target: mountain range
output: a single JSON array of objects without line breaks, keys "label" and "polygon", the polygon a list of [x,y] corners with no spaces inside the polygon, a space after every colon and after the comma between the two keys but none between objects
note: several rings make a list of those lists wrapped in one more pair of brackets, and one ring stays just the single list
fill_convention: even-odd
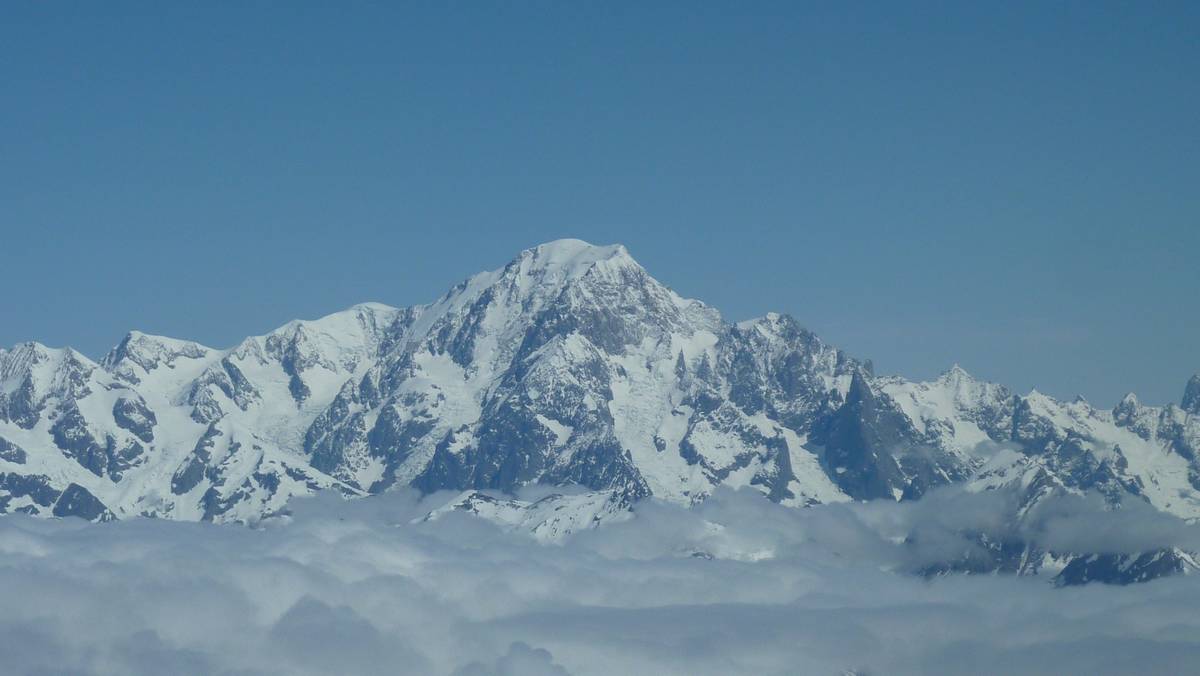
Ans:
[{"label": "mountain range", "polygon": [[[1179,405],[1146,406],[1129,394],[1112,408],[1060,401],[1035,391],[1022,395],[974,378],[957,365],[929,383],[875,374],[872,365],[826,343],[785,314],[731,324],[702,302],[682,298],[649,275],[623,248],[561,239],[522,252],[502,269],[473,275],[430,304],[400,309],[370,302],[312,321],[295,321],[226,349],[132,331],[98,363],[73,350],[26,343],[0,351],[0,511],[102,520],[142,517],[248,523],[282,512],[291,497],[328,489],[362,497],[403,486],[464,492],[449,508],[468,510],[550,538],[624,513],[643,497],[694,505],[720,487],[750,488],[787,507],[865,500],[911,501],[940,486],[1010,494],[1018,521],[1049,496],[1098,493],[1112,509],[1134,500],[1185,520],[1200,519],[1200,375],[1189,379]],[[985,560],[946,562],[939,570],[1055,571],[1061,580],[1157,576],[1196,567],[1189,553],[1177,550],[1130,555],[1046,552],[984,537]],[[502,495],[531,484],[584,487],[589,493],[566,492],[533,502]]]}]

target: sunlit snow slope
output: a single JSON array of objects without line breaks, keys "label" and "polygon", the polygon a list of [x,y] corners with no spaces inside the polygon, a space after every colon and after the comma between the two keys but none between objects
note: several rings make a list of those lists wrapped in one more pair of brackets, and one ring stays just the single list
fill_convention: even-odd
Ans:
[{"label": "sunlit snow slope", "polygon": [[[701,500],[718,486],[751,487],[787,506],[869,499],[911,500],[942,484],[1019,491],[1030,506],[1048,493],[1098,491],[1114,505],[1134,499],[1188,519],[1200,517],[1200,378],[1191,380],[1181,406],[1145,407],[1130,395],[1109,411],[1078,401],[1066,404],[1036,392],[1021,396],[952,368],[932,383],[874,376],[870,363],[853,359],[781,314],[731,325],[700,301],[684,299],[652,278],[623,248],[562,239],[523,252],[502,269],[472,276],[432,304],[401,309],[367,303],[314,321],[297,321],[224,350],[133,331],[98,364],[74,351],[27,343],[0,352],[0,511],[104,519],[144,515],[188,520],[249,521],[279,511],[292,495],[330,488],[361,496],[408,484],[425,491],[492,489],[511,491],[528,484],[578,485],[601,493],[534,504],[467,495],[460,506],[550,533],[576,528],[647,495],[686,505]],[[542,514],[552,505],[574,516]]]}]

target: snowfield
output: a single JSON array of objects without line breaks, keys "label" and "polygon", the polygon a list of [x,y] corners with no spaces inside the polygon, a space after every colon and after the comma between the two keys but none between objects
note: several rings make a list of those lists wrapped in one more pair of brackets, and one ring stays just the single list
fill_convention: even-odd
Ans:
[{"label": "snowfield", "polygon": [[854,359],[778,313],[731,325],[703,303],[682,298],[650,276],[623,248],[563,239],[526,250],[501,269],[472,276],[429,305],[399,308],[369,302],[316,320],[293,322],[224,350],[133,331],[98,364],[74,351],[28,343],[0,352],[0,512],[111,520],[139,517],[250,523],[280,511],[291,497],[329,489],[359,497],[405,486],[431,491],[578,485],[619,495],[626,506],[648,496],[685,505],[701,502],[718,487],[751,487],[781,504],[799,507],[853,500],[910,500],[943,485],[1043,487],[1030,495],[1100,492],[1114,507],[1133,499],[1186,519],[1200,519],[1200,380],[1192,380],[1180,405],[1144,406],[1131,394],[1111,410],[1056,400],[1034,391],[1022,397],[954,366],[932,383],[874,374],[869,361]]}]

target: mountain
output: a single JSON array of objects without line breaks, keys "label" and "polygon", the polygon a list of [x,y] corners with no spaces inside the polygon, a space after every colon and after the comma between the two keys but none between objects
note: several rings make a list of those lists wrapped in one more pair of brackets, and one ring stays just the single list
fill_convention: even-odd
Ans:
[{"label": "mountain", "polygon": [[[1134,499],[1185,519],[1200,519],[1200,376],[1191,378],[1180,406],[1145,407],[1131,394],[1110,410],[981,382],[956,366],[929,383],[875,375],[871,364],[831,347],[786,314],[729,324],[712,307],[681,297],[651,277],[622,246],[597,246],[565,239],[523,251],[503,268],[469,277],[432,304],[403,308],[368,303],[313,321],[295,321],[226,350],[132,331],[99,364],[74,351],[27,343],[0,352],[0,512],[80,516],[94,520],[143,516],[190,520],[253,521],[280,511],[290,497],[329,488],[360,497],[398,486],[466,491],[463,505],[510,523],[546,524],[533,503],[484,496],[479,490],[511,492],[528,484],[577,485],[602,493],[603,498],[558,500],[592,516],[649,496],[688,505],[702,500],[718,486],[751,487],[783,505],[798,506],[853,500],[915,500],[937,486],[960,485],[971,491],[1010,489],[1027,496],[1026,509],[1047,495],[1098,492],[1113,508]],[[591,516],[559,526],[555,533],[592,522]]]}]

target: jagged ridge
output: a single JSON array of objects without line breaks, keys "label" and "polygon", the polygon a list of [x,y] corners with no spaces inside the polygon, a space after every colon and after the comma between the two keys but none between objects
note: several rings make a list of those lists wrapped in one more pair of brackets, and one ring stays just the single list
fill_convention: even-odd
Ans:
[{"label": "jagged ridge", "polygon": [[226,350],[132,331],[98,364],[75,352],[27,343],[0,354],[0,510],[54,515],[63,498],[93,519],[143,515],[190,520],[249,521],[277,511],[294,495],[330,488],[358,496],[410,484],[424,491],[490,489],[510,492],[526,484],[575,484],[616,496],[626,504],[649,495],[685,504],[701,500],[717,486],[749,486],[788,506],[858,499],[915,499],[936,486],[961,483],[975,490],[1043,485],[1050,492],[1100,492],[1113,506],[1134,498],[1187,519],[1200,518],[1200,376],[1190,380],[1180,406],[1145,407],[1130,395],[1110,411],[981,382],[956,366],[931,383],[874,375],[870,362],[853,359],[781,314],[731,325],[703,303],[682,298],[652,278],[623,248],[563,239],[524,251],[503,268],[470,277],[430,305],[401,308],[369,303],[313,321],[295,321]]}]

